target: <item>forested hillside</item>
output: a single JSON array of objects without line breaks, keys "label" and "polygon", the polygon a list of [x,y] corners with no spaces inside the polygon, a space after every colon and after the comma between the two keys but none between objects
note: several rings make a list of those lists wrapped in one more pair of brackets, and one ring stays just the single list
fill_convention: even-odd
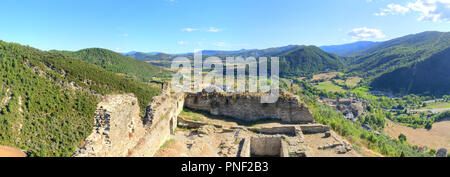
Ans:
[{"label": "forested hillside", "polygon": [[336,55],[328,53],[323,51],[317,47],[313,46],[302,46],[295,50],[288,52],[284,54],[280,55],[280,74],[283,76],[306,76],[312,75],[316,73],[328,71],[335,71],[343,68],[343,63]]},{"label": "forested hillside", "polygon": [[361,76],[365,77],[368,84],[376,90],[391,92],[395,94],[403,95],[412,93],[426,95],[433,95],[438,96],[444,94],[448,94],[450,89],[448,77],[450,74],[448,67],[448,62],[450,59],[448,52],[448,48],[450,45],[450,32],[425,32],[417,34],[409,35],[384,42],[375,45],[362,52],[349,61],[349,67],[346,72],[354,72]]},{"label": "forested hillside", "polygon": [[388,73],[384,74],[377,78],[375,78],[371,85],[374,89],[379,90],[396,93],[399,93],[403,95],[410,94],[423,94],[439,96],[450,94],[450,47],[445,50],[434,55],[423,61],[417,62],[409,66],[402,67]]},{"label": "forested hillside", "polygon": [[138,97],[141,110],[150,102],[153,96],[159,94],[159,88],[155,88],[125,78],[83,61],[66,56],[58,52],[46,52],[16,44],[0,41],[0,140],[0,144],[13,146],[27,151],[30,156],[70,156],[82,143],[93,127],[93,116],[100,94],[117,93],[133,93]]},{"label": "forested hillside", "polygon": [[354,59],[349,62],[350,67],[348,68],[348,72],[355,72],[366,77],[373,78],[385,73],[394,71],[395,69],[410,65],[418,61],[424,60],[450,46],[450,33],[436,32],[425,32],[417,34],[410,35],[383,42],[372,46],[358,54]]},{"label": "forested hillside", "polygon": [[171,74],[166,69],[149,64],[123,55],[109,50],[97,48],[92,48],[88,49],[84,49],[79,51],[73,52],[66,51],[60,52],[71,57],[83,60],[90,63],[101,67],[109,71],[116,73],[120,73],[125,74],[125,76],[129,77],[141,82],[147,82],[154,77],[163,78],[168,78]]}]

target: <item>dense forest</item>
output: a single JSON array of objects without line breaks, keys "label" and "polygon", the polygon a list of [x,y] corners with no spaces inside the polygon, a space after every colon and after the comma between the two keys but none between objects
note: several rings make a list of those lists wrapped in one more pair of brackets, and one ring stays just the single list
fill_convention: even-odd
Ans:
[{"label": "dense forest", "polygon": [[353,56],[353,59],[348,61],[347,73],[355,72],[362,76],[370,79],[406,66],[410,66],[416,62],[422,61],[427,59],[433,55],[442,51],[450,46],[450,33],[436,32],[422,32],[424,33],[415,34],[402,37],[379,43],[364,50]]},{"label": "dense forest", "polygon": [[136,80],[140,82],[147,82],[155,78],[161,78],[166,79],[170,77],[171,73],[164,69],[160,67],[149,64],[123,55],[106,49],[94,48],[84,49],[76,52],[62,51],[60,52],[68,56],[86,61],[87,62],[101,67],[107,70],[115,73],[119,73],[123,74],[128,77]]},{"label": "dense forest", "polygon": [[285,77],[290,76],[305,76],[327,71],[335,71],[343,68],[343,64],[339,57],[333,54],[327,53],[323,51],[317,47],[313,46],[305,46],[292,51],[286,53],[280,56],[280,75]]},{"label": "dense forest", "polygon": [[0,144],[13,146],[26,150],[29,156],[69,156],[79,147],[90,132],[93,126],[93,115],[101,94],[118,93],[133,93],[138,97],[141,110],[150,102],[153,96],[159,94],[159,89],[125,78],[96,66],[80,60],[69,57],[58,52],[47,52],[17,44],[0,41],[0,140]]},{"label": "dense forest", "polygon": [[388,92],[399,93],[403,95],[410,94],[421,94],[439,96],[450,94],[450,47],[438,53],[423,61],[417,62],[409,66],[402,67],[397,69],[392,72],[386,73],[377,78],[375,78],[370,86],[374,89]]}]

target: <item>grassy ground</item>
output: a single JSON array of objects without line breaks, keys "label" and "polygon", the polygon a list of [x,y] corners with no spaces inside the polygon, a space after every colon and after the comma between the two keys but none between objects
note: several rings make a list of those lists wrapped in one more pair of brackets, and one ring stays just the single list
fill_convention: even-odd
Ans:
[{"label": "grassy ground", "polygon": [[246,126],[250,127],[268,124],[279,124],[280,122],[279,120],[273,119],[263,119],[256,121],[245,121],[225,116],[220,116],[212,115],[206,112],[202,111],[196,111],[186,108],[179,115],[188,120],[204,122],[208,123],[219,124],[230,127],[233,126]]},{"label": "grassy ground", "polygon": [[323,90],[330,92],[345,92],[345,90],[341,87],[334,84],[330,81],[325,81],[327,82],[322,82],[320,83],[316,86],[314,86],[318,89]]},{"label": "grassy ground", "polygon": [[347,79],[345,83],[347,86],[352,87],[357,86],[357,83],[358,85],[361,81],[361,78],[359,77],[351,77]]},{"label": "grassy ground", "polygon": [[343,74],[344,73],[336,72],[331,72],[329,73],[325,73],[317,74],[313,76],[312,81],[317,80],[323,79],[327,80],[332,78],[339,74]]},{"label": "grassy ground", "polygon": [[450,108],[450,102],[442,102],[435,104],[431,104],[421,109],[435,109],[446,108]]}]

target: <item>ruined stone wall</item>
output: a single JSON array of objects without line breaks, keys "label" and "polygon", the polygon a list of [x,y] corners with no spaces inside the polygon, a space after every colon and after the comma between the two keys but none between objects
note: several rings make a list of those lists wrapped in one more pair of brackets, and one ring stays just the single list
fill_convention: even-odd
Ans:
[{"label": "ruined stone wall", "polygon": [[246,138],[242,141],[244,141],[241,152],[240,152],[239,156],[241,157],[262,156],[285,157],[289,157],[288,147],[287,143],[283,140],[281,136],[270,136],[257,135],[259,136],[254,136],[247,138]]},{"label": "ruined stone wall", "polygon": [[74,157],[115,157],[138,156],[153,156],[163,143],[170,138],[170,134],[174,132],[177,125],[177,116],[182,111],[184,102],[184,94],[171,94],[169,90],[164,90],[161,95],[154,98],[147,108],[146,116],[144,122],[139,115],[138,99],[133,94],[117,95],[108,95],[98,104],[94,119],[95,122],[93,132],[85,141],[85,145],[74,153]]},{"label": "ruined stone wall", "polygon": [[[198,93],[172,93],[169,88],[165,88],[159,96],[154,97],[152,101],[146,109],[146,115],[142,120],[139,116],[139,106],[137,98],[133,94],[113,95],[107,95],[98,105],[94,119],[95,123],[93,131],[85,141],[85,145],[74,153],[74,157],[119,157],[130,156],[134,157],[153,156],[166,141],[170,139],[170,135],[173,134],[177,126],[177,117],[184,107],[198,110],[207,111],[214,115],[220,115],[227,116],[246,121],[255,121],[268,118],[277,119],[289,123],[309,123],[313,122],[313,117],[311,113],[304,103],[301,103],[297,97],[289,94],[282,94],[277,102],[272,104],[266,104],[260,103],[261,95],[244,93],[232,93],[215,92],[206,94]],[[271,130],[273,134],[285,131],[293,132],[300,131],[299,129],[290,127],[282,127]],[[308,131],[322,131],[323,127],[313,127],[304,129]]]},{"label": "ruined stone wall", "polygon": [[74,153],[74,157],[119,157],[126,156],[129,149],[132,149],[137,143],[144,133],[144,128],[141,120],[139,116],[139,112],[138,99],[131,94],[126,94],[124,95],[106,95],[100,103],[99,103],[95,112],[93,132],[89,135],[85,141],[85,145]]},{"label": "ruined stone wall", "polygon": [[170,139],[170,135],[173,134],[177,126],[177,118],[179,114],[183,109],[184,103],[184,93],[172,93],[171,94],[169,90],[165,90],[161,95],[154,98],[152,102],[147,108],[148,112],[145,118],[146,125],[146,132],[142,139],[139,142],[136,147],[129,152],[128,156],[138,157],[147,156],[153,156],[157,151],[166,141]]},{"label": "ruined stone wall", "polygon": [[214,92],[210,93],[186,93],[185,106],[195,110],[207,111],[213,115],[218,115],[227,116],[246,121],[255,121],[268,118],[281,120],[282,122],[291,123],[312,123],[314,120],[312,114],[305,104],[300,101],[297,96],[290,94],[282,93],[276,103],[261,103],[261,95],[257,93],[235,93]]}]

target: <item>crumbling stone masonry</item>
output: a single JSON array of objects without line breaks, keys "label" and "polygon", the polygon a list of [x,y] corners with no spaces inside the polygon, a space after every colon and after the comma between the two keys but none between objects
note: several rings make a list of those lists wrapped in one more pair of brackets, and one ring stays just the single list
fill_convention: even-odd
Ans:
[{"label": "crumbling stone masonry", "polygon": [[127,155],[129,149],[133,148],[145,132],[143,124],[139,116],[139,107],[137,98],[130,94],[124,95],[106,95],[100,103],[99,103],[95,112],[93,132],[86,138],[84,146],[74,153],[74,157],[122,157]]},{"label": "crumbling stone masonry", "polygon": [[184,94],[178,94],[172,93],[168,90],[164,90],[160,96],[155,97],[148,107],[144,122],[139,116],[139,108],[137,99],[133,94],[117,95],[108,95],[104,97],[103,101],[99,103],[94,118],[95,121],[93,133],[85,140],[85,145],[74,153],[74,157],[115,157],[138,156],[153,156],[163,143],[169,139],[171,134],[173,134],[177,125],[177,116],[182,111],[184,103]]},{"label": "crumbling stone masonry", "polygon": [[282,93],[276,103],[269,104],[260,102],[261,98],[261,93],[230,93],[220,92],[204,93],[200,92],[198,93],[187,93],[185,101],[185,106],[191,109],[197,110],[206,111],[214,115],[226,116],[245,121],[256,121],[269,118],[281,120],[282,122],[289,123],[313,123],[314,121],[312,114],[305,104],[301,102],[297,96],[287,93]]},{"label": "crumbling stone masonry", "polygon": [[[173,93],[166,85],[161,95],[154,97],[152,101],[147,108],[145,117],[142,120],[139,116],[139,108],[137,99],[133,94],[113,95],[104,96],[103,100],[98,105],[94,119],[95,123],[93,131],[85,141],[85,145],[75,152],[72,156],[79,157],[123,157],[127,156],[132,157],[153,156],[166,141],[170,139],[170,135],[175,133],[175,129],[177,126],[177,117],[184,107],[198,110],[209,111],[211,114],[227,116],[246,121],[255,121],[269,118],[281,120],[283,122],[296,124],[301,123],[314,123],[313,116],[305,104],[300,102],[297,96],[286,93],[281,93],[279,100],[275,103],[271,104],[266,104],[260,103],[261,94],[253,93],[230,93],[220,92],[206,93],[202,92],[198,93]],[[270,129],[262,129],[259,131],[270,131],[275,134],[287,131],[289,135],[286,141],[280,141],[279,145],[280,151],[276,150],[279,156],[288,156],[287,152],[297,152],[297,156],[302,156],[303,150],[297,148],[298,143],[302,141],[302,133],[313,132],[322,132],[330,129],[329,128],[314,124],[309,125],[301,125],[307,127],[285,127]],[[257,142],[265,142],[266,138],[261,137],[253,140],[255,144],[252,145],[256,150],[259,146]],[[264,155],[276,155],[275,152],[261,152],[254,150],[253,153]],[[272,137],[267,139],[277,139],[276,141],[281,138]]]}]

